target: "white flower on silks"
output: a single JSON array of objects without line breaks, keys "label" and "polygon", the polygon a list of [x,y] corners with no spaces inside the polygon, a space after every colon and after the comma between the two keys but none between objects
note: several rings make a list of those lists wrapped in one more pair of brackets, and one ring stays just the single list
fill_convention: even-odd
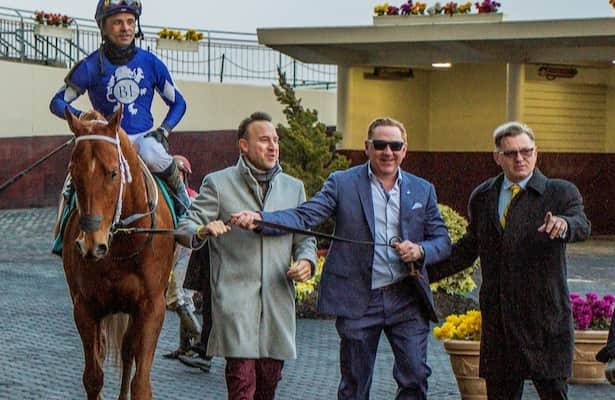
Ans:
[{"label": "white flower on silks", "polygon": [[115,111],[121,105],[128,105],[128,110],[132,115],[136,115],[138,111],[134,104],[138,97],[147,93],[147,88],[140,88],[139,83],[144,77],[142,68],[131,69],[125,66],[121,66],[116,69],[115,73],[111,76],[107,85],[107,92],[106,96],[108,101],[114,103],[118,103],[114,108]]}]

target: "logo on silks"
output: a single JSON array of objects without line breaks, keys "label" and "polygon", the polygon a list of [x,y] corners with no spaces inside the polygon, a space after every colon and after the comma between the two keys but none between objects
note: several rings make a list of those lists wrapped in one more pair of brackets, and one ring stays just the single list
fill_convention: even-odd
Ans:
[{"label": "logo on silks", "polygon": [[122,105],[128,105],[128,110],[132,115],[136,115],[139,112],[134,103],[140,95],[146,94],[148,88],[140,88],[139,83],[144,77],[142,68],[131,69],[125,66],[120,66],[115,70],[114,75],[111,76],[107,85],[107,92],[106,96],[108,101],[112,103],[118,103],[114,108],[114,112]]}]

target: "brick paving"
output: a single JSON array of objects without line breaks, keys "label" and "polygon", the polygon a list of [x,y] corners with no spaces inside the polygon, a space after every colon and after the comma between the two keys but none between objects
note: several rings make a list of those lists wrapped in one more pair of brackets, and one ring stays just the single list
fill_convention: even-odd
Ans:
[{"label": "brick paving", "polygon": [[[83,363],[81,345],[72,317],[71,304],[59,258],[49,253],[55,210],[45,209],[0,210],[0,229],[3,233],[0,247],[0,400],[57,400],[86,398],[81,383]],[[286,363],[277,398],[281,399],[312,400],[335,399],[339,377],[338,362],[338,342],[333,320],[299,320],[297,324],[298,359]],[[176,348],[178,321],[174,313],[168,311],[158,346],[152,376],[155,399],[225,399],[224,360],[214,359],[211,372],[206,374],[173,361],[163,359],[161,355]],[[590,289],[602,293],[615,290],[615,241],[593,240],[586,243],[571,245],[569,249],[569,282],[571,290],[583,292]],[[460,399],[446,353],[439,342],[431,337],[428,361],[433,371],[430,381],[429,399]],[[392,378],[393,357],[387,342],[383,338],[378,356],[372,388],[372,399],[394,399],[395,384]],[[578,385],[570,387],[570,399],[615,400],[615,386],[604,385]],[[116,398],[119,385],[119,373],[113,367],[105,366],[105,398]],[[528,382],[523,399],[538,399],[536,393]]]}]

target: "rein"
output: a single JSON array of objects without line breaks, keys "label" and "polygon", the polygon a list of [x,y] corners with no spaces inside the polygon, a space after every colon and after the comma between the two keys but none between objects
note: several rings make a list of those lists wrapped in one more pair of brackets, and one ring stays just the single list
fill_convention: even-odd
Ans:
[{"label": "rein", "polygon": [[23,170],[14,176],[8,179],[0,185],[0,192],[13,184],[26,175],[32,170],[39,165],[66,147],[73,143],[75,139],[71,137],[71,139],[57,147],[49,153],[33,163],[28,167]]},{"label": "rein", "polygon": [[[390,239],[388,243],[350,239],[320,232],[291,227],[286,225],[258,220],[253,222],[261,227],[266,227],[280,230],[286,232],[300,234],[317,238],[333,240],[346,243],[371,246],[385,246],[394,248],[396,244],[402,241],[399,236],[395,236]],[[116,228],[114,232],[129,234],[138,234],[145,233],[149,234],[178,235],[184,235],[189,234],[185,231],[176,229],[159,229],[135,228]],[[410,270],[410,276],[414,278],[419,278],[423,276],[420,273],[413,262],[407,264]],[[205,240],[197,247],[192,247],[193,250],[202,248],[206,241]]]},{"label": "rein", "polygon": [[[351,239],[309,230],[291,227],[281,224],[259,220],[253,222],[261,227],[266,227],[292,233],[307,235],[319,238],[333,240],[345,243],[372,246],[385,246],[394,248],[396,244],[402,241],[401,237],[397,236],[393,236],[387,243],[370,241],[367,241]],[[406,263],[410,271],[409,275],[413,278],[417,279],[422,277],[414,262]]]},{"label": "rein", "polygon": [[346,243],[371,246],[385,246],[393,248],[396,243],[401,242],[401,238],[397,236],[392,237],[388,242],[389,243],[350,239],[320,232],[297,228],[291,227],[281,224],[259,220],[254,220],[254,224],[264,227],[281,230],[287,232],[311,236],[322,239],[327,239]]}]

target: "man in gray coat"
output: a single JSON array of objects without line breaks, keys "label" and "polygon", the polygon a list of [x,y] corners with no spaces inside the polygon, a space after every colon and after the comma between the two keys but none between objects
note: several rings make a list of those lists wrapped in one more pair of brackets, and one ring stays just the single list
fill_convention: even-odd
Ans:
[{"label": "man in gray coat", "polygon": [[449,264],[428,266],[430,281],[434,281],[470,266],[478,256],[481,260],[482,284],[480,291],[480,305],[482,316],[480,363],[480,376],[486,379],[488,400],[521,400],[524,379],[532,379],[541,400],[567,400],[567,387],[566,378],[570,376],[573,356],[573,324],[566,277],[566,243],[584,240],[590,235],[590,224],[585,215],[581,196],[575,185],[565,180],[547,178],[536,168],[537,152],[533,131],[526,125],[509,121],[494,130],[494,160],[502,169],[503,173],[487,180],[478,186],[470,196],[468,210],[470,221],[467,233],[453,247]]},{"label": "man in gray coat", "polygon": [[302,182],[282,172],[278,161],[279,153],[278,136],[269,116],[264,113],[255,113],[242,121],[238,129],[239,159],[236,165],[208,175],[204,178],[199,194],[180,223],[180,227],[193,235],[180,238],[184,244],[205,239],[206,234],[212,235],[208,242],[210,252],[212,301],[212,329],[208,343],[207,355],[226,357],[226,380],[229,399],[250,399],[265,400],[274,398],[276,386],[281,378],[283,360],[296,358],[294,281],[306,281],[313,274],[315,263],[315,240],[311,237],[296,235],[268,237],[239,229],[231,230],[220,221],[228,221],[231,214],[246,209],[256,211],[271,211],[294,207],[306,200]]}]

